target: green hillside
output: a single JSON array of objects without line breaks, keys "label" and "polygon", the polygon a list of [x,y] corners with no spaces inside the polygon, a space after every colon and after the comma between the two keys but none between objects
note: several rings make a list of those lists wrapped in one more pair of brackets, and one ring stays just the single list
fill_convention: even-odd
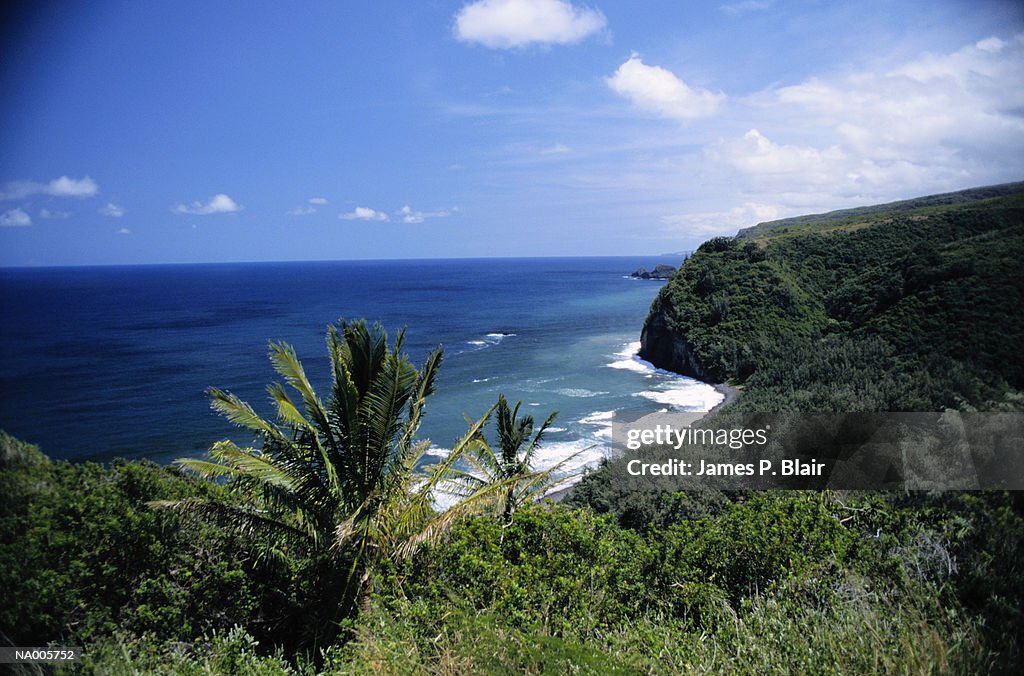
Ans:
[{"label": "green hillside", "polygon": [[[765,222],[740,230],[736,237],[752,239],[811,231],[825,231],[835,229],[850,229],[877,222],[895,214],[935,207],[956,206],[1021,193],[1024,189],[1024,182],[1015,182],[933,195],[883,204],[844,209],[821,214],[806,215]],[[805,229],[800,226],[812,226]]]},{"label": "green hillside", "polygon": [[735,238],[717,238],[705,243],[667,284],[653,304],[645,327],[644,354],[658,365],[714,381],[746,385],[742,406],[773,410],[933,410],[948,407],[994,408],[1009,405],[1024,384],[1024,364],[1017,347],[1024,334],[1024,265],[1024,184],[1012,184],[1016,191],[1002,196],[968,200],[1009,189],[1003,186],[798,219],[762,224]]}]

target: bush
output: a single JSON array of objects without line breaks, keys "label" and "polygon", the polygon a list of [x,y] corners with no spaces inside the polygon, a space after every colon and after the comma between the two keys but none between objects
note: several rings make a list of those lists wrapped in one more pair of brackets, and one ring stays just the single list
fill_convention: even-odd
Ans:
[{"label": "bush", "polygon": [[92,463],[49,462],[43,455],[23,454],[32,461],[6,464],[0,475],[0,630],[16,645],[44,645],[53,640],[64,645],[87,643],[118,630],[176,640],[189,640],[205,633],[241,624],[264,636],[280,630],[273,624],[292,609],[290,572],[272,569],[249,558],[243,541],[211,526],[186,526],[176,515],[147,508],[147,501],[209,495],[221,491],[219,486],[192,481],[153,463],[116,461],[107,467]]}]

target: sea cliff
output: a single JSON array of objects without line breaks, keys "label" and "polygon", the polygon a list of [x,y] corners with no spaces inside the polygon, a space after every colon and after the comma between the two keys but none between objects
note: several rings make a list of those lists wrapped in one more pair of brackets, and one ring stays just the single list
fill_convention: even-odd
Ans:
[{"label": "sea cliff", "polygon": [[708,375],[697,359],[691,347],[684,336],[673,332],[669,329],[664,312],[660,308],[650,314],[642,330],[640,357],[648,361],[656,367],[705,381],[709,380]]}]

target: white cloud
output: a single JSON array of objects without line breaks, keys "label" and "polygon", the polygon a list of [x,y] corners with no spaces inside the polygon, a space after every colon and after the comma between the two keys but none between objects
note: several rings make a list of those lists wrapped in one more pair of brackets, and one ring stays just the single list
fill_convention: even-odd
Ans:
[{"label": "white cloud", "polygon": [[47,219],[65,219],[70,217],[71,213],[67,211],[53,211],[43,207],[39,212],[40,218]]},{"label": "white cloud", "polygon": [[353,211],[339,214],[339,219],[348,220],[384,221],[389,220],[387,214],[368,207],[361,207],[357,206]]},{"label": "white cloud", "polygon": [[406,204],[398,213],[401,218],[402,222],[411,224],[414,223],[421,223],[425,220],[425,216],[420,212],[414,211]]},{"label": "white cloud", "polygon": [[121,228],[115,232],[117,233],[115,234],[124,235],[129,235],[133,232],[128,228]]},{"label": "white cloud", "polygon": [[0,214],[0,227],[21,227],[30,226],[32,223],[31,217],[23,210],[19,208],[15,208]]},{"label": "white cloud", "polygon": [[545,148],[540,151],[540,154],[545,155],[552,155],[567,154],[572,152],[572,150],[569,146],[559,143],[552,146]]},{"label": "white cloud", "polygon": [[86,197],[95,195],[98,191],[98,185],[88,176],[82,179],[73,179],[66,176],[62,176],[47,184],[46,193],[53,196],[70,197]]},{"label": "white cloud", "polygon": [[409,205],[404,205],[396,214],[403,223],[411,224],[424,222],[426,219],[450,216],[453,211],[458,211],[457,207],[450,210],[445,210],[433,212],[424,212],[412,209]]},{"label": "white cloud", "polygon": [[47,195],[57,197],[91,197],[98,193],[98,185],[94,180],[87,176],[81,179],[76,179],[65,176],[61,176],[46,183],[31,181],[17,181],[6,183],[0,191],[0,201],[22,199],[36,195]]},{"label": "white cloud", "polygon": [[97,211],[102,215],[117,218],[122,217],[125,213],[125,209],[122,207],[112,202],[108,202],[106,206],[105,206]]},{"label": "white cloud", "polygon": [[327,199],[323,197],[312,197],[307,200],[307,204],[298,206],[288,211],[288,214],[294,216],[299,216],[310,215],[317,212],[317,206],[327,205],[329,203]]},{"label": "white cloud", "polygon": [[606,27],[606,19],[598,9],[579,8],[564,0],[480,0],[463,7],[456,15],[454,31],[458,39],[467,42],[476,42],[490,48],[509,48],[522,47],[532,43],[549,44],[569,44],[576,43]]},{"label": "white cloud", "polygon": [[225,213],[233,213],[239,211],[242,207],[226,194],[220,193],[208,199],[208,202],[194,201],[190,205],[180,204],[176,205],[172,210],[176,213],[196,215],[207,215]]},{"label": "white cloud", "polygon": [[658,66],[649,66],[643,63],[640,57],[634,54],[631,58],[621,65],[612,77],[607,78],[606,82],[613,91],[628,99],[638,108],[670,118],[681,120],[688,120],[708,116],[714,113],[726,96],[721,93],[715,93],[699,88],[692,88],[670,71]]}]

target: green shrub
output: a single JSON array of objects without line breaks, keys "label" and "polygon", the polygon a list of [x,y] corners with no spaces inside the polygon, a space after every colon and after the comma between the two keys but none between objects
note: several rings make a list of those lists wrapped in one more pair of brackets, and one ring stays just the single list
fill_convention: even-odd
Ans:
[{"label": "green shrub", "polygon": [[0,469],[0,630],[17,645],[44,645],[51,640],[68,645],[90,641],[119,630],[187,641],[208,631],[244,624],[257,632],[277,631],[272,622],[291,609],[291,573],[260,566],[248,558],[241,540],[210,526],[186,526],[175,515],[146,508],[147,501],[205,495],[221,491],[220,487],[192,481],[149,462],[116,461],[110,465],[38,461]]}]

